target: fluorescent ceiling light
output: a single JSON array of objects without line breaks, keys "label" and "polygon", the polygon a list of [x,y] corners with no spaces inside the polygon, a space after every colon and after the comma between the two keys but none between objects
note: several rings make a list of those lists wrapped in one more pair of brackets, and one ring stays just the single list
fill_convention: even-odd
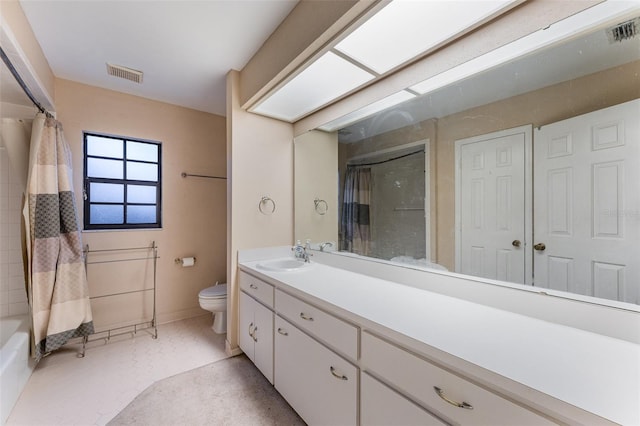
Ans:
[{"label": "fluorescent ceiling light", "polygon": [[395,0],[378,12],[342,41],[335,46],[337,50],[359,62],[377,73],[382,74],[449,40],[475,25],[503,12],[511,5],[517,3],[512,0],[496,0],[492,1],[478,0],[420,0]]},{"label": "fluorescent ceiling light", "polygon": [[556,23],[546,29],[538,31],[462,64],[430,78],[409,88],[421,94],[428,93],[479,73],[491,69],[515,59],[530,54],[554,44],[564,42],[587,31],[592,31],[594,27],[606,25],[613,19],[623,19],[631,13],[639,13],[640,5],[637,1],[606,1]]},{"label": "fluorescent ceiling light", "polygon": [[415,97],[415,95],[409,92],[403,90],[386,97],[378,101],[368,105],[353,112],[334,120],[318,128],[321,130],[331,132],[345,127],[350,124],[354,123],[375,113],[379,112]]},{"label": "fluorescent ceiling light", "polygon": [[372,74],[354,65],[348,61],[331,52],[327,52],[316,61],[273,94],[253,110],[253,112],[292,122],[309,113],[340,97],[374,78]]}]

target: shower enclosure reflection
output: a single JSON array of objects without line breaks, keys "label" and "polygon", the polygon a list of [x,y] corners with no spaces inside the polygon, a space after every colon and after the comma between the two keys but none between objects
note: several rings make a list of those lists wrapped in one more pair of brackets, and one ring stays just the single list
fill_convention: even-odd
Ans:
[{"label": "shower enclosure reflection", "polygon": [[367,152],[362,149],[365,145],[351,144],[341,144],[339,150],[344,152],[341,158],[347,159],[339,165],[342,187],[341,208],[339,237],[340,241],[340,250],[376,258],[401,262],[406,261],[426,266],[430,259],[430,222],[428,193],[429,177],[429,141],[418,142],[384,149],[377,149]]}]

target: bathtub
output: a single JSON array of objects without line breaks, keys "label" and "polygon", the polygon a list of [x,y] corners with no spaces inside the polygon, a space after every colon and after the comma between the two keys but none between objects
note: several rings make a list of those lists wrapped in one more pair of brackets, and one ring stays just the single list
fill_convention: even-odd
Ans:
[{"label": "bathtub", "polygon": [[29,355],[29,338],[30,322],[27,315],[0,318],[0,392],[2,396],[0,410],[0,424],[5,424],[8,417],[19,396],[27,382],[33,370],[35,363]]}]

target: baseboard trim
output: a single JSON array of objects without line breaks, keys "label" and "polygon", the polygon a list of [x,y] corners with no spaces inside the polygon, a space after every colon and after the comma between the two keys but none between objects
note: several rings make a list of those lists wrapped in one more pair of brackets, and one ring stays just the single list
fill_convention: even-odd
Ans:
[{"label": "baseboard trim", "polygon": [[191,308],[167,313],[159,314],[157,318],[157,324],[164,324],[172,322],[200,316],[204,315],[208,313],[211,314],[210,312],[206,311],[199,307]]},{"label": "baseboard trim", "polygon": [[239,347],[232,348],[230,342],[227,340],[225,340],[225,351],[227,355],[231,357],[239,355],[243,353],[242,349]]}]

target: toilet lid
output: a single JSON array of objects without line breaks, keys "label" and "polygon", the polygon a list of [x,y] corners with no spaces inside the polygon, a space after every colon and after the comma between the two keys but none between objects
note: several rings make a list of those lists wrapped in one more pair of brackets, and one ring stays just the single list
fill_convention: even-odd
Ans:
[{"label": "toilet lid", "polygon": [[227,284],[221,284],[213,286],[204,289],[199,292],[199,297],[204,298],[219,298],[226,297],[227,293]]}]

